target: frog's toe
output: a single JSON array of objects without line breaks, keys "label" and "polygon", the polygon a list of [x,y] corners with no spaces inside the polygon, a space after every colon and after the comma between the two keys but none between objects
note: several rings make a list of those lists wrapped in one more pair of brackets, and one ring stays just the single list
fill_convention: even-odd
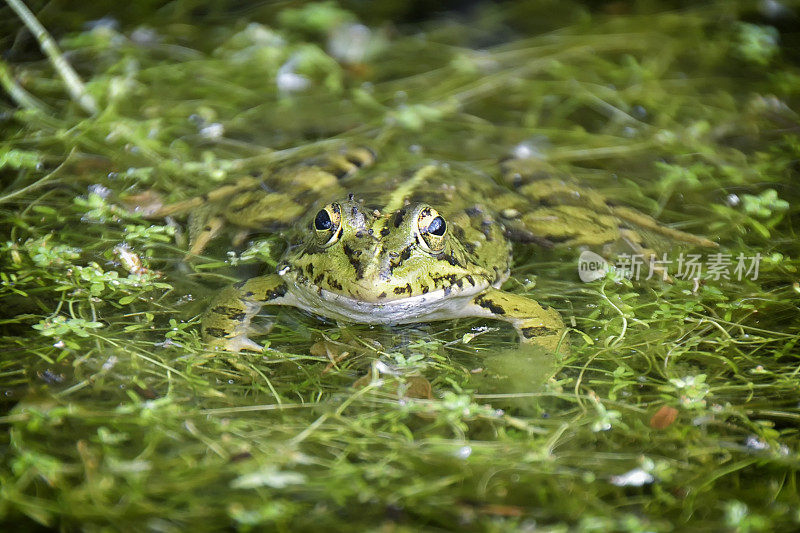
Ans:
[{"label": "frog's toe", "polygon": [[243,334],[230,337],[211,340],[209,343],[212,347],[221,349],[232,352],[248,351],[259,352],[263,352],[264,348],[263,346],[253,341]]},{"label": "frog's toe", "polygon": [[526,331],[534,328],[523,328],[520,332],[520,340],[522,345],[535,345],[540,346],[550,352],[566,355],[570,354],[570,346],[568,337],[561,331],[551,333],[537,334],[533,334],[529,337]]}]

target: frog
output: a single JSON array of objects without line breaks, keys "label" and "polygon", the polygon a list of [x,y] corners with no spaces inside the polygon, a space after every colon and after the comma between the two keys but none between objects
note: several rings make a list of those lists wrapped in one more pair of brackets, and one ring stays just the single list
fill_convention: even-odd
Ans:
[{"label": "frog", "polygon": [[517,161],[505,161],[501,181],[438,162],[426,163],[409,174],[393,170],[377,178],[362,171],[376,162],[374,151],[358,147],[306,164],[278,169],[262,180],[253,176],[163,209],[160,216],[194,210],[204,213],[203,223],[196,223],[190,253],[199,254],[226,224],[240,227],[240,235],[253,231],[278,231],[287,238],[286,252],[273,271],[230,285],[213,298],[201,320],[202,337],[211,348],[233,351],[264,351],[261,345],[250,339],[252,320],[264,306],[290,306],[336,321],[391,325],[475,317],[504,321],[515,328],[520,343],[563,354],[569,353],[568,331],[559,312],[549,305],[501,288],[511,274],[513,243],[543,247],[601,245],[621,241],[637,252],[654,253],[635,229],[639,227],[657,232],[670,238],[702,246],[716,245],[707,239],[662,226],[652,218],[627,207],[613,205],[601,195],[538,165],[533,168]]}]

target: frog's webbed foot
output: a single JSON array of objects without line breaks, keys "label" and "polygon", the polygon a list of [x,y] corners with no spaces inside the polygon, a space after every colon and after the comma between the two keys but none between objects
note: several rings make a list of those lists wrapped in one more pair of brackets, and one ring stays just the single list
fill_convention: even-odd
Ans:
[{"label": "frog's webbed foot", "polygon": [[613,212],[616,217],[629,223],[635,227],[655,232],[675,241],[681,242],[704,247],[718,247],[719,244],[706,238],[661,225],[653,218],[637,211],[633,209],[622,206],[617,206],[613,208]]},{"label": "frog's webbed foot", "polygon": [[251,320],[259,311],[263,305],[293,305],[293,299],[287,295],[287,284],[276,274],[270,274],[237,283],[223,290],[212,302],[202,319],[201,328],[204,341],[211,347],[217,347],[236,352],[243,350],[262,352],[263,347],[248,338],[248,333],[252,331],[250,324]]},{"label": "frog's webbed foot", "polygon": [[243,333],[235,336],[222,339],[212,338],[207,339],[207,343],[210,348],[219,348],[231,352],[250,351],[259,353],[263,352],[264,347],[248,338],[245,333]]},{"label": "frog's webbed foot", "polygon": [[528,244],[533,244],[546,249],[551,249],[555,247],[555,242],[547,238],[534,233],[522,223],[514,219],[502,218],[505,229],[504,234],[510,241]]},{"label": "frog's webbed foot", "polygon": [[372,165],[376,159],[376,153],[367,147],[354,147],[348,148],[338,153],[326,155],[315,163],[322,169],[340,179],[351,176],[357,172],[362,168]]},{"label": "frog's webbed foot", "polygon": [[192,214],[189,221],[189,233],[191,245],[184,258],[184,262],[194,257],[200,255],[212,239],[218,235],[225,226],[225,221],[223,216],[207,216],[208,213],[203,212],[196,215]]},{"label": "frog's webbed foot", "polygon": [[259,187],[259,180],[252,177],[244,177],[229,185],[225,185],[207,193],[175,203],[162,206],[147,213],[147,218],[163,218],[169,216],[189,213],[188,233],[189,233],[190,248],[185,257],[184,261],[201,254],[211,240],[217,236],[224,227],[226,222],[226,216],[217,207],[220,202],[236,197]]},{"label": "frog's webbed foot", "polygon": [[190,247],[189,255],[199,255],[227,223],[242,228],[239,235],[248,234],[250,230],[261,231],[290,226],[305,212],[307,208],[322,197],[340,194],[338,180],[351,176],[359,170],[372,164],[377,157],[369,148],[355,147],[299,164],[294,164],[271,169],[265,178],[248,176],[208,192],[173,204],[161,205],[159,201],[151,201],[152,207],[146,210],[147,218],[161,218],[172,215],[191,214],[189,233]]},{"label": "frog's webbed foot", "polygon": [[238,194],[246,190],[258,187],[259,180],[252,177],[239,178],[235,183],[229,185],[225,185],[207,193],[175,203],[166,205],[155,211],[149,214],[148,218],[162,218],[167,216],[183,214],[211,203],[223,200],[230,197]]},{"label": "frog's webbed foot", "polygon": [[506,226],[514,229],[510,237],[531,235],[569,246],[587,245],[592,246],[612,245],[617,242],[636,243],[629,250],[635,253],[644,252],[646,261],[654,252],[647,247],[652,246],[651,239],[641,236],[649,233],[651,237],[661,236],[671,241],[706,247],[716,247],[717,243],[708,239],[662,225],[656,219],[628,207],[615,205],[597,191],[581,186],[568,176],[555,170],[544,162],[537,160],[511,159],[503,163],[504,180],[534,205],[525,212],[515,209],[502,212]]},{"label": "frog's webbed foot", "polygon": [[538,244],[544,243],[545,247],[551,247],[557,244],[568,246],[578,246],[583,245],[598,246],[618,240],[621,236],[618,221],[612,216],[579,206],[567,205],[534,207],[524,214],[516,211],[501,213],[501,218],[506,228],[506,234],[509,238],[518,242],[532,242]]},{"label": "frog's webbed foot", "polygon": [[541,305],[534,300],[522,296],[496,289],[491,289],[475,297],[472,301],[471,308],[467,310],[472,316],[484,316],[508,322],[517,330],[521,343],[541,346],[550,351],[565,354],[569,352],[569,343],[564,324],[558,312],[551,308]]}]

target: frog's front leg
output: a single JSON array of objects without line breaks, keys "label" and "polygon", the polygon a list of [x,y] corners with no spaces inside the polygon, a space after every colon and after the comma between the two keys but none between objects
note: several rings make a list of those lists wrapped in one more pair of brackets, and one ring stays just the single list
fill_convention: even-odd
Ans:
[{"label": "frog's front leg", "polygon": [[539,345],[551,351],[565,354],[570,350],[564,324],[558,312],[526,297],[496,289],[491,289],[473,298],[472,303],[473,307],[472,312],[475,316],[484,316],[508,322],[517,330],[521,343]]},{"label": "frog's front leg", "polygon": [[236,352],[243,350],[262,351],[263,347],[248,338],[247,334],[253,317],[257,314],[263,305],[293,305],[293,297],[287,293],[287,285],[277,273],[249,279],[226,288],[214,299],[202,319],[201,328],[204,341],[212,347],[219,347]]}]

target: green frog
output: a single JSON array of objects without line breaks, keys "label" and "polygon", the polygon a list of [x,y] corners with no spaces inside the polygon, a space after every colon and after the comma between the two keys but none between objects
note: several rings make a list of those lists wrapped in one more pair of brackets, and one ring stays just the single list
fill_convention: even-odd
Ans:
[{"label": "green frog", "polygon": [[373,324],[401,324],[467,317],[482,317],[506,321],[516,329],[521,343],[538,345],[553,351],[568,351],[567,331],[558,312],[527,297],[500,289],[510,273],[512,240],[541,246],[566,245],[597,245],[623,241],[634,250],[650,253],[634,228],[645,228],[694,244],[713,246],[712,241],[660,226],[655,220],[634,210],[612,206],[599,195],[539,167],[532,169],[515,159],[503,165],[508,187],[474,171],[456,171],[444,164],[425,165],[409,175],[395,173],[379,178],[358,171],[374,162],[374,154],[366,149],[352,149],[320,161],[276,171],[266,179],[247,178],[202,196],[162,208],[157,216],[199,210],[201,223],[194,223],[192,253],[199,253],[224,225],[232,224],[246,231],[270,229],[286,233],[288,248],[276,271],[232,285],[215,297],[202,319],[202,335],[209,345],[232,351],[264,349],[248,337],[251,321],[264,305],[289,305],[336,320]]}]

